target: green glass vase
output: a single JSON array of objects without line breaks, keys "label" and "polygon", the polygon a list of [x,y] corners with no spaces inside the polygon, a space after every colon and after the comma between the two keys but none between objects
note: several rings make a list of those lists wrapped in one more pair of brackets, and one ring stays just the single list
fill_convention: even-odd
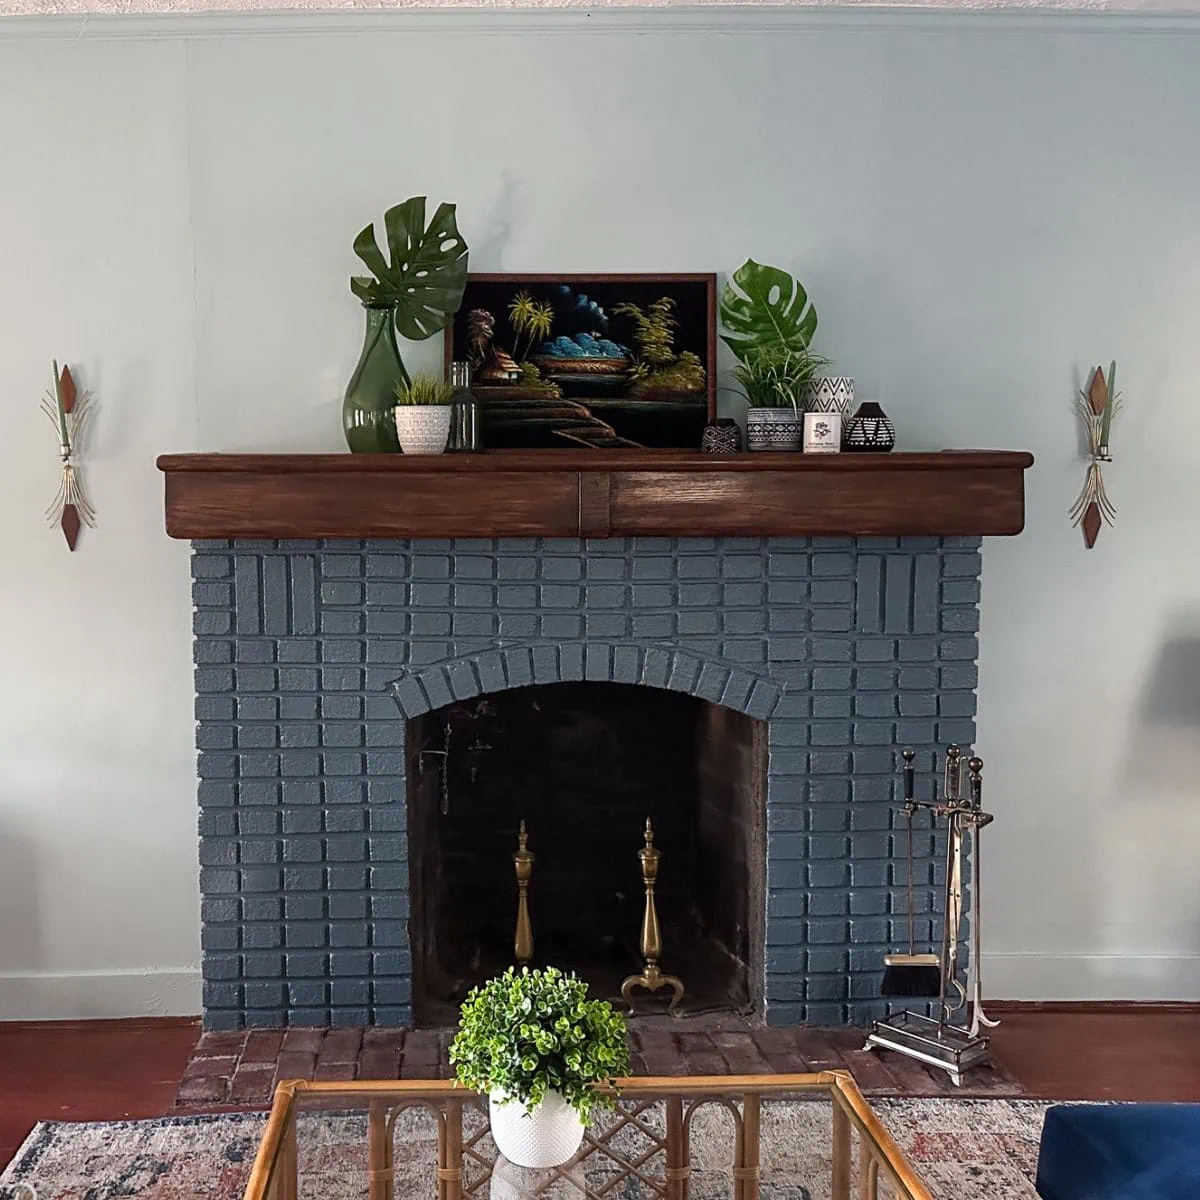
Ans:
[{"label": "green glass vase", "polygon": [[410,380],[397,347],[394,325],[394,305],[387,303],[367,302],[364,306],[366,317],[366,331],[361,354],[346,391],[343,406],[343,427],[351,453],[399,452],[394,415],[396,385]]}]

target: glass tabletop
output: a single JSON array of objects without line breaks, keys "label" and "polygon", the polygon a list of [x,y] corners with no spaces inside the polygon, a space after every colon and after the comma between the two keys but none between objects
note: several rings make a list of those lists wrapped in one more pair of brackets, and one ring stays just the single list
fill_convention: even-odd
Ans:
[{"label": "glass tabletop", "polygon": [[526,1197],[689,1200],[721,1196],[755,1200],[763,1189],[770,1195],[810,1195],[813,1200],[875,1200],[885,1194],[900,1200],[933,1200],[928,1190],[845,1071],[799,1075],[638,1077],[617,1081],[614,1107],[595,1111],[578,1154],[564,1166],[540,1170],[521,1169],[498,1155],[489,1131],[486,1099],[445,1080],[330,1082],[291,1081],[279,1084],[245,1194],[245,1200],[404,1200],[410,1197],[435,1197],[439,1200],[522,1200]]}]

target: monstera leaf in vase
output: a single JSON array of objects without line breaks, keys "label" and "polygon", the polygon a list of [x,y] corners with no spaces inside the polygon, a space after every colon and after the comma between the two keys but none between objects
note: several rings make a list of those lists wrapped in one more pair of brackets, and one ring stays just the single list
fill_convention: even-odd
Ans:
[{"label": "monstera leaf in vase", "polygon": [[396,452],[400,450],[394,416],[396,387],[411,383],[396,342],[396,333],[411,341],[425,340],[446,327],[461,304],[468,273],[468,248],[456,225],[455,205],[442,203],[426,226],[426,198],[415,196],[387,210],[384,216],[387,256],[380,249],[373,222],[354,239],[353,250],[373,274],[351,277],[351,290],[365,305],[367,326],[363,348],[344,397],[342,413],[345,436],[351,452]]},{"label": "monstera leaf in vase", "polygon": [[748,259],[733,275],[725,287],[720,304],[721,320],[727,332],[721,336],[742,363],[757,357],[777,358],[806,351],[816,329],[818,318],[803,286],[786,271]]},{"label": "monstera leaf in vase", "polygon": [[468,273],[468,248],[456,225],[455,205],[440,203],[429,224],[425,225],[426,197],[413,197],[385,211],[384,224],[390,263],[379,248],[373,222],[360,232],[354,242],[354,251],[371,272],[373,277],[352,277],[351,290],[365,303],[393,303],[396,329],[404,339],[422,341],[445,327],[460,306]]}]

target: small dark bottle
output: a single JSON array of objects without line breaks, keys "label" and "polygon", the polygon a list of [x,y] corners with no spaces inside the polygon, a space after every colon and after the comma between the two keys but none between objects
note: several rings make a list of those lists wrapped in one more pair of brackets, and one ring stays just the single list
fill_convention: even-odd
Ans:
[{"label": "small dark bottle", "polygon": [[451,400],[452,410],[451,427],[447,449],[453,452],[468,452],[482,450],[481,427],[479,404],[471,391],[471,365],[465,361],[451,362],[450,373],[450,382],[453,389]]}]

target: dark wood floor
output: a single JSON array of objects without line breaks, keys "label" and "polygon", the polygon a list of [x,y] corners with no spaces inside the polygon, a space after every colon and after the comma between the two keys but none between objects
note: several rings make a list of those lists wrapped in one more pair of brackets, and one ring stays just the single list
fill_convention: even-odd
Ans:
[{"label": "dark wood floor", "polygon": [[992,1033],[997,1057],[1021,1082],[1031,1096],[1053,1100],[1077,1099],[1200,1102],[1200,1008],[1193,1006],[1135,1006],[1094,1006],[1090,1011],[1030,1010],[1001,1011],[998,1006],[989,1006],[993,1016],[1002,1017],[1001,1026]]},{"label": "dark wood floor", "polygon": [[[103,1120],[160,1116],[171,1111],[180,1079],[199,1035],[199,1023],[175,1020],[0,1024],[0,1164],[8,1161],[38,1119]],[[1030,1095],[1047,1099],[1200,1101],[1200,1010],[1150,1007],[1141,1010],[1116,1008],[1085,1011],[1005,1011],[994,1041],[998,1059],[1023,1083]]]},{"label": "dark wood floor", "polygon": [[179,1081],[200,1032],[199,1021],[152,1021],[0,1023],[0,1163],[7,1163],[37,1120],[109,1120],[160,1116],[171,1111]]}]

